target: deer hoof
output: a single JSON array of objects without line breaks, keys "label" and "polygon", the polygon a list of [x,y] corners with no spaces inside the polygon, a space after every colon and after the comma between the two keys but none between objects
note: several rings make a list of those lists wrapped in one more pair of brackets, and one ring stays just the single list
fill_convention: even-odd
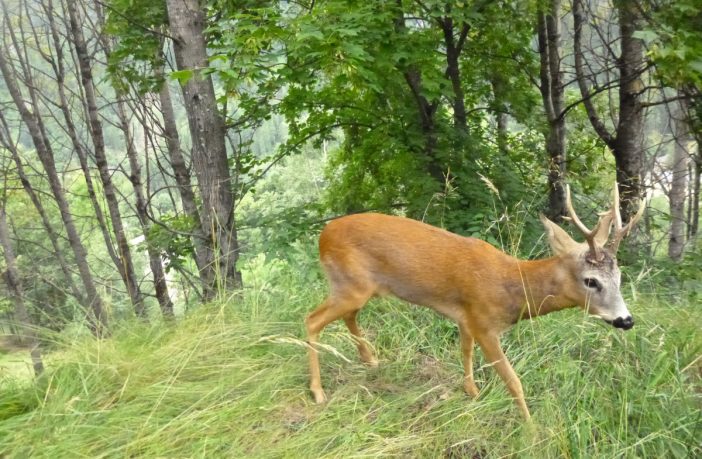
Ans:
[{"label": "deer hoof", "polygon": [[464,384],[464,390],[466,394],[473,398],[477,398],[479,394],[479,390],[475,383],[471,381],[465,381]]},{"label": "deer hoof", "polygon": [[321,404],[327,401],[327,397],[322,389],[311,389],[314,399],[316,404]]}]

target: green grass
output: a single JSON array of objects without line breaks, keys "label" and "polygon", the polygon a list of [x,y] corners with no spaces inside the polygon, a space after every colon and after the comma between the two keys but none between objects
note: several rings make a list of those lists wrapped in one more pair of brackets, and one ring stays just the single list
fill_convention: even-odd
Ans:
[{"label": "green grass", "polygon": [[700,457],[702,438],[702,348],[700,307],[692,304],[667,304],[664,298],[640,294],[629,305],[638,322],[632,331],[621,332],[574,309],[520,324],[503,337],[504,349],[522,380],[533,417],[532,423],[523,423],[502,382],[476,351],[476,379],[483,392],[477,401],[462,394],[462,371],[455,327],[428,310],[389,300],[374,300],[359,318],[379,356],[380,368],[370,370],[359,363],[353,344],[341,322],[330,325],[321,338],[330,349],[322,354],[322,379],[331,401],[322,406],[313,404],[307,390],[307,360],[301,319],[325,296],[325,284],[269,266],[264,274],[249,276],[247,294],[198,309],[174,325],[121,323],[110,338],[99,342],[87,336],[59,338],[46,375],[38,381],[5,377],[0,395],[0,455],[11,457],[346,457],[379,456],[471,458],[516,457],[614,458],[619,457]]}]

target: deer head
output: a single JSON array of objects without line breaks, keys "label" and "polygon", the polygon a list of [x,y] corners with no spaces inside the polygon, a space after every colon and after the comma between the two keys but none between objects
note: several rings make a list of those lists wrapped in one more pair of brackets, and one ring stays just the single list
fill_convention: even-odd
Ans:
[{"label": "deer head", "polygon": [[[570,300],[594,315],[598,316],[615,327],[627,330],[633,327],[634,322],[620,291],[621,273],[615,256],[620,243],[642,216],[645,207],[642,202],[637,213],[626,226],[622,225],[619,209],[619,196],[616,182],[614,188],[614,197],[612,209],[602,214],[593,230],[588,229],[577,216],[572,204],[569,187],[566,188],[566,205],[569,218],[583,235],[587,241],[583,243],[576,242],[560,227],[542,215],[541,219],[546,229],[548,240],[554,254],[562,260],[563,277]],[[613,224],[614,231],[610,242],[610,231]]]}]

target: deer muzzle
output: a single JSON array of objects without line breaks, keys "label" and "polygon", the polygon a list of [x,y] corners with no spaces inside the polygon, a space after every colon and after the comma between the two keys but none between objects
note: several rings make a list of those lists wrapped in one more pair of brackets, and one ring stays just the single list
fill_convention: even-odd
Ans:
[{"label": "deer muzzle", "polygon": [[620,328],[625,330],[629,330],[634,326],[634,322],[633,317],[629,315],[630,316],[624,317],[618,317],[611,321],[606,319],[606,322],[612,325],[617,328]]}]

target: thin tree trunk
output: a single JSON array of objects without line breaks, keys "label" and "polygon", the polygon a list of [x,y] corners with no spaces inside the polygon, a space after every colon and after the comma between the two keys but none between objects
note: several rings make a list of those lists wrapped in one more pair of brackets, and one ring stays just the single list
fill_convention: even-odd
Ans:
[{"label": "thin tree trunk", "polygon": [[[130,179],[135,193],[137,214],[144,236],[148,237],[151,224],[149,220],[146,197],[145,199],[141,175],[141,166],[138,159],[133,138],[130,131],[129,124],[124,106],[124,101],[118,95],[117,104],[117,112],[120,123],[120,127],[124,135],[127,153],[130,165]],[[173,318],[173,303],[171,302],[165,275],[162,264],[160,253],[149,244],[147,238],[147,249],[151,271],[153,276],[156,296],[158,302],[162,313],[165,318]]]},{"label": "thin tree trunk", "polygon": [[492,90],[494,102],[493,110],[496,123],[496,140],[499,151],[505,158],[509,154],[507,140],[508,140],[509,118],[504,104],[505,96],[505,82],[503,77],[497,72],[493,71],[490,75],[490,83]]},{"label": "thin tree trunk", "polygon": [[4,203],[0,209],[0,245],[3,249],[6,266],[6,271],[3,276],[10,290],[15,308],[14,315],[20,325],[21,335],[22,340],[30,346],[30,353],[35,374],[37,376],[41,375],[44,369],[38,338],[23,300],[23,291],[20,278],[16,264],[16,260],[10,239]]},{"label": "thin tree trunk", "polygon": [[640,78],[643,70],[643,46],[641,40],[634,37],[635,31],[640,28],[641,21],[639,8],[633,0],[625,0],[617,4],[619,15],[621,54],[616,59],[616,64],[619,71],[619,110],[615,134],[610,133],[599,116],[592,100],[584,72],[584,58],[582,50],[582,30],[585,20],[582,4],[582,0],[574,0],[573,5],[574,29],[574,58],[577,81],[588,116],[595,131],[611,150],[615,159],[617,181],[621,198],[621,215],[624,220],[629,220],[638,209],[640,199],[643,195],[643,110],[639,99],[644,86]]},{"label": "thin tree trunk", "polygon": [[74,150],[79,159],[80,164],[86,184],[87,193],[95,213],[108,254],[117,268],[121,266],[120,259],[114,249],[114,245],[109,232],[109,228],[95,190],[86,151],[80,141],[72,115],[66,94],[65,80],[66,76],[63,52],[58,30],[54,19],[55,15],[52,0],[41,2],[49,25],[53,46],[55,51],[51,63],[56,79],[60,107],[65,123],[65,129],[70,139]]},{"label": "thin tree trunk", "polygon": [[196,265],[202,282],[204,297],[209,298],[213,297],[212,286],[212,280],[207,278],[212,269],[208,269],[206,239],[200,224],[201,220],[191,182],[191,176],[181,151],[180,141],[178,132],[168,84],[164,82],[159,91],[159,97],[163,122],[164,135],[169,158],[181,199],[183,210],[190,219],[195,222],[192,239]]},{"label": "thin tree trunk", "polygon": [[689,239],[693,241],[697,238],[698,233],[700,216],[699,206],[702,177],[702,150],[700,150],[700,143],[698,139],[697,144],[698,152],[694,162],[694,175],[692,191],[690,198],[692,206],[690,214]]},{"label": "thin tree trunk", "polygon": [[548,161],[548,190],[549,194],[547,216],[556,222],[566,215],[565,196],[566,148],[564,106],[564,87],[562,82],[560,32],[560,25],[559,16],[561,8],[560,0],[553,0],[550,4],[548,12],[538,12],[538,34],[540,61],[540,76],[541,84],[540,89],[547,120],[547,131],[545,135],[546,149]]},{"label": "thin tree trunk", "polygon": [[498,148],[503,156],[507,157],[508,152],[508,143],[509,121],[509,117],[507,113],[501,112],[497,112],[495,115],[496,119],[497,135],[497,142]]},{"label": "thin tree trunk", "polygon": [[73,45],[77,55],[81,77],[81,81],[84,91],[91,136],[94,148],[94,154],[104,192],[117,245],[120,262],[117,267],[124,283],[137,316],[144,317],[146,313],[142,294],[140,290],[125,229],[123,224],[115,187],[112,180],[106,155],[102,127],[98,111],[89,53],[84,38],[75,0],[67,0],[67,5]]},{"label": "thin tree trunk", "polygon": [[673,261],[680,261],[683,257],[686,235],[686,229],[685,200],[688,189],[688,164],[690,156],[687,149],[690,140],[689,131],[685,118],[686,111],[684,107],[679,111],[675,111],[674,128],[675,143],[673,153],[672,178],[669,194],[670,212],[671,221],[668,254]]},{"label": "thin tree trunk", "polygon": [[[53,153],[38,120],[37,107],[34,107],[34,113],[27,107],[17,84],[15,73],[8,63],[3,48],[0,52],[0,71],[4,78],[6,86],[23,121],[27,127],[40,160],[47,175],[47,179],[59,209],[60,214],[66,230],[66,234],[74,254],[77,267],[86,292],[86,301],[90,308],[88,312],[88,321],[93,332],[99,337],[107,331],[108,319],[104,310],[102,300],[97,291],[87,261],[87,253],[80,239],[56,169]],[[29,88],[31,92],[34,88]]]},{"label": "thin tree trunk", "polygon": [[[409,87],[417,106],[420,128],[424,138],[424,154],[426,165],[426,169],[430,176],[440,184],[445,183],[444,170],[440,161],[436,156],[436,149],[438,141],[434,116],[438,105],[429,101],[424,94],[421,72],[412,63],[399,69]],[[406,28],[403,9],[401,0],[396,0],[397,11],[394,24],[396,32],[401,35],[406,33]]]},{"label": "thin tree trunk", "polygon": [[[141,173],[141,166],[130,127],[130,121],[125,108],[126,102],[119,92],[116,97],[117,114],[120,128],[124,136],[126,151],[130,166],[130,178],[135,194],[137,216],[145,239],[149,263],[153,278],[155,294],[163,316],[168,319],[173,318],[174,313],[160,253],[149,242],[148,238],[151,227],[151,221],[148,214],[148,204],[145,196]],[[105,55],[108,59],[111,53],[111,42],[103,33],[99,39]],[[97,13],[102,26],[105,21],[103,12],[97,4]],[[145,103],[144,97],[139,97],[141,104]],[[144,129],[149,129],[148,125],[143,122]]]},{"label": "thin tree trunk", "polygon": [[174,52],[179,70],[189,70],[194,73],[182,87],[192,141],[192,157],[202,199],[201,223],[204,234],[208,234],[207,268],[213,275],[207,279],[212,287],[237,288],[242,286],[241,275],[236,269],[239,251],[234,212],[234,198],[225,141],[226,130],[223,118],[219,112],[211,77],[199,71],[208,67],[208,59],[204,33],[206,25],[204,11],[197,0],[166,0],[171,34],[174,40]]},{"label": "thin tree trunk", "polygon": [[[691,158],[690,165],[690,170],[691,190],[689,198],[688,223],[688,240],[693,244],[695,244],[698,233],[700,214],[699,209],[702,175],[702,133],[698,128],[691,133],[696,143],[690,153]],[[686,114],[688,125],[690,127],[692,117],[689,111]],[[699,96],[699,91],[696,95]]]},{"label": "thin tree trunk", "polygon": [[436,156],[436,149],[438,141],[434,117],[436,110],[436,105],[429,102],[423,94],[421,75],[417,69],[410,68],[403,71],[403,74],[407,83],[410,88],[417,106],[419,116],[420,126],[424,139],[424,153],[427,171],[438,183],[444,183],[445,179],[442,165]]},{"label": "thin tree trunk", "polygon": [[461,82],[460,73],[459,58],[466,40],[470,28],[469,24],[465,23],[461,24],[461,28],[457,41],[454,35],[455,27],[453,19],[451,16],[451,5],[449,1],[446,6],[446,16],[438,20],[444,36],[444,44],[446,48],[446,69],[445,73],[451,83],[453,92],[453,102],[452,100],[454,126],[461,137],[468,133],[467,116],[465,105],[465,97]]},{"label": "thin tree trunk", "polygon": [[50,221],[46,211],[24,170],[24,166],[15,145],[9,140],[7,123],[1,111],[0,114],[0,124],[1,122],[6,135],[0,135],[0,143],[9,151],[16,166],[16,172],[25,191],[37,211],[39,215],[56,258],[62,271],[67,288],[80,304],[85,305],[85,298],[78,289],[68,268],[68,263],[59,244],[59,236]]}]

